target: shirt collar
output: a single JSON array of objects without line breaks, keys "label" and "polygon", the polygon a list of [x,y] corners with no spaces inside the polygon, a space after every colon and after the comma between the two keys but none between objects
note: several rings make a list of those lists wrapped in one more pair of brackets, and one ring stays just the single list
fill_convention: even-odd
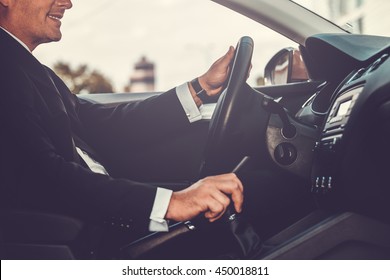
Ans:
[{"label": "shirt collar", "polygon": [[5,27],[0,26],[0,28],[10,35],[13,38],[18,42],[31,53],[30,49],[27,46],[27,45],[14,35],[4,28]]}]

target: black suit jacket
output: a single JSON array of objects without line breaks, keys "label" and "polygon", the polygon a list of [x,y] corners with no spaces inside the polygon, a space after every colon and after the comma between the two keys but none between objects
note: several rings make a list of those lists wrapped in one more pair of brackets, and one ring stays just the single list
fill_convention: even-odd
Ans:
[{"label": "black suit jacket", "polygon": [[45,67],[7,33],[0,29],[0,96],[1,154],[1,190],[2,206],[23,207],[60,212],[96,222],[104,222],[112,218],[122,221],[136,231],[146,231],[157,187],[124,179],[114,178],[94,173],[83,164],[75,150],[75,142],[102,162],[112,175],[115,171],[111,164],[105,162],[105,147],[113,147],[114,154],[126,146],[147,144],[149,140],[189,126],[187,117],[173,89],[159,96],[141,102],[122,105],[112,108],[79,100],[51,70]]}]

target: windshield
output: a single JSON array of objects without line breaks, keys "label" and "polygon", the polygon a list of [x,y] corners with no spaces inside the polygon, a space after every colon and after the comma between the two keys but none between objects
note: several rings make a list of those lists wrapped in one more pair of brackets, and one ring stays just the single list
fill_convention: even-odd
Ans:
[{"label": "windshield", "polygon": [[390,20],[388,16],[388,12],[390,9],[390,1],[384,0],[377,0],[373,1],[363,0],[295,0],[293,1],[336,24],[348,31],[357,34],[366,34],[386,36],[390,36]]},{"label": "windshield", "polygon": [[[41,62],[55,69],[62,77],[74,93],[109,92],[142,92],[165,91],[204,73],[216,59],[225,53],[230,45],[234,46],[242,35],[251,36],[257,44],[253,56],[253,66],[248,83],[255,86],[261,83],[265,64],[279,49],[290,46],[296,46],[296,43],[243,15],[208,0],[154,0],[150,1],[138,0],[118,0],[114,1],[100,0],[86,0],[84,1],[73,1],[73,8],[66,12],[61,28],[63,36],[59,44],[46,44],[38,47],[34,52]],[[97,81],[93,87],[85,89],[86,81]],[[95,6],[90,4],[97,2]]]}]

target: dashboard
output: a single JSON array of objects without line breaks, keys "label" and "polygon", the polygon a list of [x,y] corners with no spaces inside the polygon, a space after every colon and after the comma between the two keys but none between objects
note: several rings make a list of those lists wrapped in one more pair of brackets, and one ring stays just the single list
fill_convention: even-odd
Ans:
[{"label": "dashboard", "polygon": [[389,156],[386,141],[389,135],[390,127],[385,124],[390,113],[387,105],[390,101],[390,79],[388,75],[390,68],[389,54],[388,50],[366,66],[354,70],[347,76],[334,93],[329,111],[326,116],[319,139],[315,144],[313,164],[311,177],[312,185],[311,191],[316,194],[325,197],[330,194],[332,206],[343,203],[347,203],[356,208],[367,208],[371,209],[378,208],[375,214],[383,214],[386,208],[383,198],[390,194],[386,186],[387,175],[384,169],[388,162],[385,158]]},{"label": "dashboard", "polygon": [[[280,167],[304,177],[311,177],[311,192],[320,205],[334,209],[349,209],[367,214],[372,214],[376,217],[388,219],[390,192],[390,186],[387,175],[390,169],[390,58],[390,39],[382,37],[366,37],[366,43],[363,36],[347,36],[345,41],[331,35],[321,37],[311,38],[306,46],[316,65],[321,65],[317,73],[325,82],[319,86],[317,92],[303,105],[302,110],[290,120],[297,128],[297,135],[292,139],[286,139],[280,136],[281,123],[272,116],[267,131],[267,145],[272,158]],[[287,142],[290,146],[285,145],[284,154],[294,154],[294,160],[288,164],[278,161],[277,154],[278,146]]]}]

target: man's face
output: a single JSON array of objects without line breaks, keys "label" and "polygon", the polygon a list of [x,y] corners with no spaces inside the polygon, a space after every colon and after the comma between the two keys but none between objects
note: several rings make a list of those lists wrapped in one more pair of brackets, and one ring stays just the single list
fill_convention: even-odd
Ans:
[{"label": "man's face", "polygon": [[61,20],[63,17],[66,9],[70,9],[72,6],[71,0],[11,0],[8,8],[10,17],[7,19],[11,21],[11,32],[21,40],[32,50],[40,44],[60,40],[62,36],[60,29],[61,25]]}]

